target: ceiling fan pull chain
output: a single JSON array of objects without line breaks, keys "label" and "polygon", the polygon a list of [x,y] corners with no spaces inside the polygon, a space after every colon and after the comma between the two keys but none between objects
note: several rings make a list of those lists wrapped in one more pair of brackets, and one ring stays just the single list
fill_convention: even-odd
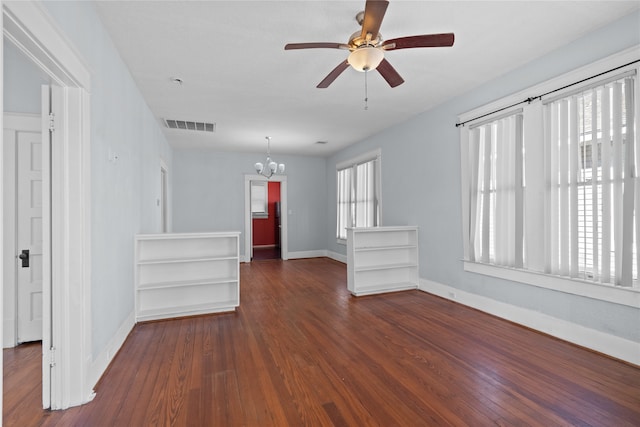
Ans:
[{"label": "ceiling fan pull chain", "polygon": [[367,80],[368,70],[366,69],[364,70],[365,80],[365,97],[364,99],[365,103],[364,110],[368,110],[368,89]]}]

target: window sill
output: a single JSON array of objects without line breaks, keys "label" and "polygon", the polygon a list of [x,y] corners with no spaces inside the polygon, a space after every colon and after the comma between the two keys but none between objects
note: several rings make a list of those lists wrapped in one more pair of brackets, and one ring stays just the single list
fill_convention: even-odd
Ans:
[{"label": "window sill", "polygon": [[640,308],[640,289],[634,288],[619,287],[557,276],[536,272],[468,261],[463,261],[464,269],[466,271],[521,283],[566,293],[609,302],[636,308]]}]

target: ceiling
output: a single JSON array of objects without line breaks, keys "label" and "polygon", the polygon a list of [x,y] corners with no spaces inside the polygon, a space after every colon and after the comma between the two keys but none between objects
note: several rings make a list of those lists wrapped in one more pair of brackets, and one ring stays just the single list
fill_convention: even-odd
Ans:
[{"label": "ceiling", "polygon": [[[165,133],[172,147],[206,148],[230,151],[265,151],[267,134],[272,137],[272,152],[326,156],[395,124],[399,123],[501,75],[639,8],[640,1],[415,1],[391,0],[380,30],[384,39],[420,34],[455,32],[455,45],[450,48],[407,49],[387,52],[385,56],[406,81],[392,90],[377,72],[368,73],[368,107],[365,111],[365,75],[349,68],[328,89],[317,89],[316,85],[349,54],[345,50],[319,49],[284,51],[284,44],[298,42],[347,42],[350,35],[360,29],[354,16],[364,8],[364,1],[236,1],[96,1],[97,11],[153,113],[164,128],[163,118],[217,123],[215,133],[165,129]],[[171,81],[176,77],[183,80],[181,85]]]}]

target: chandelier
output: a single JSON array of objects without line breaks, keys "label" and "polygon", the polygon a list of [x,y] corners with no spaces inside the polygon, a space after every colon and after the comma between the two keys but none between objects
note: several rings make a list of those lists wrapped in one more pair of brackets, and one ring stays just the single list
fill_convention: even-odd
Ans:
[{"label": "chandelier", "polygon": [[267,143],[267,157],[265,163],[257,162],[254,166],[257,173],[268,178],[275,174],[283,174],[285,170],[285,165],[282,163],[278,164],[270,158],[270,145],[271,137],[266,135]]}]

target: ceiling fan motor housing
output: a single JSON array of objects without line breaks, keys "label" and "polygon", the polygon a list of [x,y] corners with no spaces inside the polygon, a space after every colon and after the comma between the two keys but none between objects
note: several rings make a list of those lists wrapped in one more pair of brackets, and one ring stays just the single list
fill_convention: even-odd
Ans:
[{"label": "ceiling fan motor housing", "polygon": [[366,35],[369,37],[362,37],[361,31],[357,31],[352,34],[349,39],[348,44],[350,46],[354,49],[359,47],[368,45],[369,46],[379,46],[383,40],[381,35],[379,32],[375,39],[367,39],[372,35],[369,33]]}]

